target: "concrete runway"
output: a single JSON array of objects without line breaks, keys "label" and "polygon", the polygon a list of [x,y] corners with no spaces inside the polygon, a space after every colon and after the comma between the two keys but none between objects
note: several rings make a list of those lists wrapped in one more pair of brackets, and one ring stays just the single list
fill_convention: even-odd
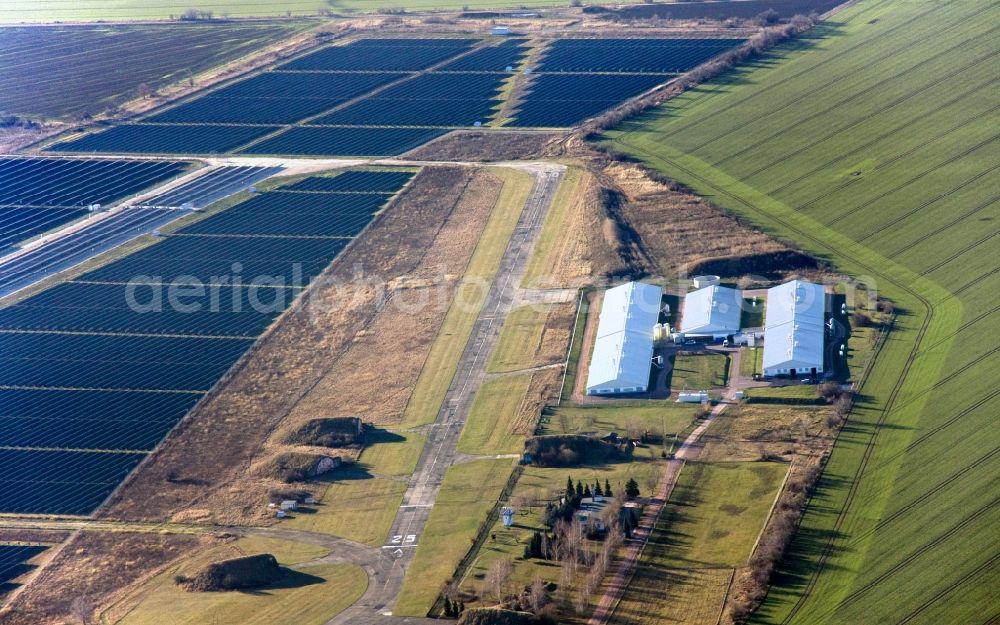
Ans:
[{"label": "concrete runway", "polygon": [[368,592],[352,607],[328,621],[327,625],[370,625],[382,623],[425,622],[431,619],[407,619],[390,616],[401,589],[406,571],[414,556],[431,509],[436,501],[445,473],[458,459],[456,447],[476,393],[485,379],[489,358],[498,340],[503,322],[519,297],[520,283],[565,169],[559,165],[539,164],[525,167],[535,175],[535,183],[520,216],[468,341],[460,358],[459,365],[434,423],[427,428],[428,438],[385,543],[370,575]]}]

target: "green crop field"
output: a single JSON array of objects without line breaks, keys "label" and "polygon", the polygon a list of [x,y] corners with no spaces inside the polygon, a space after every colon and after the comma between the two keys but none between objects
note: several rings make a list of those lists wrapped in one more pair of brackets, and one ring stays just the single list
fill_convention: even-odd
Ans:
[{"label": "green crop field", "polygon": [[842,432],[785,565],[755,620],[764,623],[980,623],[1000,615],[1000,596],[994,592],[1000,569],[997,535],[1000,510],[996,477],[1000,467],[997,427],[997,288],[1000,121],[997,66],[1000,54],[1000,4],[979,1],[921,2],[862,0],[795,43],[674,100],[608,134],[605,140],[778,236],[794,242],[875,287],[894,302],[898,316],[890,337],[874,355],[874,367],[860,388],[861,399]]}]

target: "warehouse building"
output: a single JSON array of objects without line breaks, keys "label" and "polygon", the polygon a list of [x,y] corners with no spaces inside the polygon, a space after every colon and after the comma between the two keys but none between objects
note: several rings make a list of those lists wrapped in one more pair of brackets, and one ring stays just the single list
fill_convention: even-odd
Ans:
[{"label": "warehouse building", "polygon": [[660,287],[636,282],[631,282],[605,291],[587,379],[586,392],[590,395],[596,395],[647,392],[653,351],[653,329],[658,321],[662,293]]},{"label": "warehouse building", "polygon": [[796,280],[768,289],[764,339],[763,368],[765,376],[787,375],[791,377],[802,376],[816,376],[824,371],[824,353],[826,296],[823,286],[804,281]]},{"label": "warehouse building", "polygon": [[681,331],[685,336],[719,338],[725,337],[739,332],[741,321],[742,290],[713,285],[686,294],[684,300],[683,316],[681,322]]}]

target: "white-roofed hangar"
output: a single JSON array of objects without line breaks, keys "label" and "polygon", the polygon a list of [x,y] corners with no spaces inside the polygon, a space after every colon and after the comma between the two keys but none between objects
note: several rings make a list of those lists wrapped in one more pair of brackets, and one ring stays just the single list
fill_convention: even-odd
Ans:
[{"label": "white-roofed hangar", "polygon": [[765,327],[763,361],[764,376],[787,375],[793,377],[800,375],[816,375],[824,371],[824,352],[826,295],[823,286],[804,281],[796,280],[768,289]]},{"label": "white-roofed hangar", "polygon": [[740,332],[742,295],[740,290],[716,285],[712,285],[685,294],[681,331],[686,336],[720,338]]},{"label": "white-roofed hangar", "polygon": [[658,322],[662,294],[661,287],[637,282],[631,282],[609,289],[605,292],[588,372],[586,391],[588,395],[596,395],[647,392],[653,353],[653,328]]}]

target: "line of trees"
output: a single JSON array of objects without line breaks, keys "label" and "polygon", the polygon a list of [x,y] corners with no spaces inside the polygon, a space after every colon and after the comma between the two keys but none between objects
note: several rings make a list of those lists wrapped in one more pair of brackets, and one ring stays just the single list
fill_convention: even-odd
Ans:
[{"label": "line of trees", "polygon": [[773,575],[777,566],[787,551],[803,514],[809,497],[820,475],[820,468],[815,466],[807,469],[795,478],[790,480],[749,561],[747,570],[742,574],[745,578],[740,580],[742,589],[735,595],[729,608],[731,619],[738,625],[746,623],[765,598]]},{"label": "line of trees", "polygon": [[583,129],[584,139],[589,138],[593,135],[616,126],[623,121],[659,104],[731,69],[738,63],[758,56],[780,44],[797,37],[811,28],[820,20],[816,13],[808,16],[799,14],[792,17],[787,24],[765,28],[748,39],[744,44],[722,54],[717,58],[697,67],[678,78],[673,87],[623,105],[597,118]]}]

